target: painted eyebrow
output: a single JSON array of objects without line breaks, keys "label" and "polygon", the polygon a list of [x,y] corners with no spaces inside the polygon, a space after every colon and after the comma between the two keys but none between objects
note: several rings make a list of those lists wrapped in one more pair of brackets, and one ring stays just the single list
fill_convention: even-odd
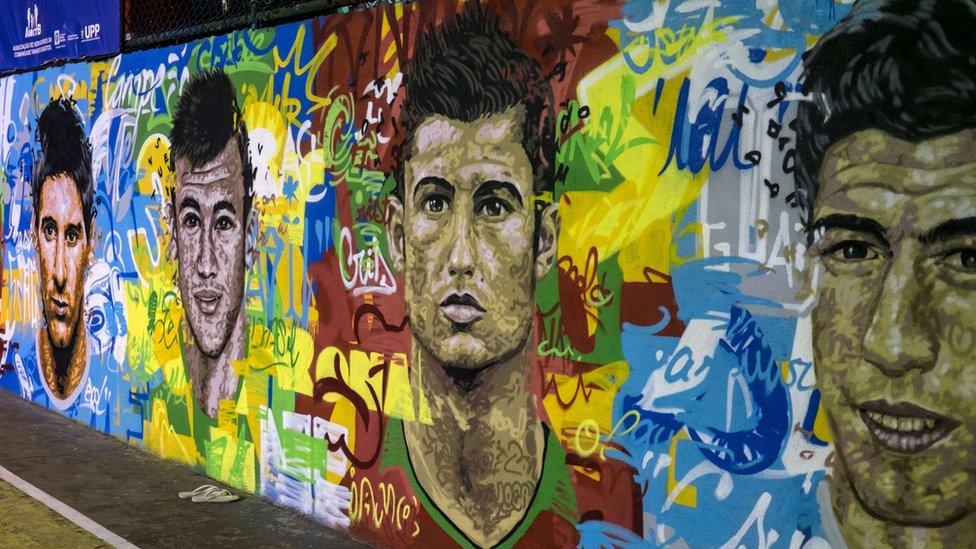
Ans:
[{"label": "painted eyebrow", "polygon": [[919,237],[920,242],[926,245],[929,245],[939,241],[943,241],[958,236],[969,236],[976,235],[976,216],[964,218],[954,219],[942,223]]},{"label": "painted eyebrow", "polygon": [[441,189],[447,193],[453,195],[454,187],[447,181],[439,177],[428,176],[422,179],[416,186],[413,193],[415,200],[419,191],[423,186],[432,185]]},{"label": "painted eyebrow", "polygon": [[83,232],[82,231],[82,225],[79,223],[71,223],[67,225],[66,225],[65,229],[66,233],[69,230],[74,230],[79,233]]},{"label": "painted eyebrow", "polygon": [[56,226],[57,226],[57,223],[52,216],[45,216],[41,219],[40,224],[43,226],[48,224],[52,224]]},{"label": "painted eyebrow", "polygon": [[888,240],[885,235],[884,228],[878,222],[873,219],[850,214],[831,214],[816,221],[812,228],[811,235],[816,233],[820,229],[845,229],[850,231],[870,234],[885,246],[890,247]]},{"label": "painted eyebrow", "polygon": [[193,208],[199,211],[200,209],[199,203],[195,199],[187,197],[182,200],[179,207],[179,210],[182,210],[186,208]]},{"label": "painted eyebrow", "polygon": [[225,200],[221,200],[213,206],[213,211],[215,214],[221,210],[225,210],[229,211],[232,215],[236,214],[236,210],[233,205],[229,201]]},{"label": "painted eyebrow", "polygon": [[522,195],[512,183],[492,180],[486,182],[479,186],[474,195],[475,200],[495,194],[499,191],[506,191],[513,196],[518,203],[519,207],[523,205]]}]

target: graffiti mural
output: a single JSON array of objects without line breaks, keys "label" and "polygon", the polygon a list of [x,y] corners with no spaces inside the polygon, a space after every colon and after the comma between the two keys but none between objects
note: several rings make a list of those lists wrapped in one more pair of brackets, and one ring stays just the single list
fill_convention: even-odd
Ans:
[{"label": "graffiti mural", "polygon": [[311,19],[0,78],[0,387],[89,426],[379,546],[558,547],[806,547],[976,543],[973,396],[971,313],[976,266],[974,169],[976,6],[969,0],[866,0],[850,1],[536,0],[517,7],[494,1],[419,0],[365,5]]}]

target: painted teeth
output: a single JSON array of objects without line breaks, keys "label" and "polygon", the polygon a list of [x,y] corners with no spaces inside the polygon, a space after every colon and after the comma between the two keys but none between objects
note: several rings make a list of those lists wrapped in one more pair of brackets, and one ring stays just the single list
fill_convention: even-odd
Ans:
[{"label": "painted teeth", "polygon": [[891,431],[910,432],[922,432],[934,430],[936,426],[936,420],[927,418],[909,417],[901,417],[870,411],[866,411],[867,416],[874,422]]}]

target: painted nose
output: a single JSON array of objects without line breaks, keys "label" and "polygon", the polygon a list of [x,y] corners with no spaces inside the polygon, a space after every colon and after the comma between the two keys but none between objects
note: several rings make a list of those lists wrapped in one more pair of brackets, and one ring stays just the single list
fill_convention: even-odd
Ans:
[{"label": "painted nose", "polygon": [[66,254],[66,245],[64,237],[58,238],[55,250],[55,259],[53,273],[53,280],[57,291],[62,292],[65,290],[67,283],[68,270]]},{"label": "painted nose", "polygon": [[470,221],[462,215],[456,225],[456,229],[454,233],[456,236],[449,260],[449,274],[453,277],[473,277],[475,246],[475,236]]},{"label": "painted nose", "polygon": [[217,259],[215,255],[215,250],[216,246],[212,240],[212,235],[206,231],[201,231],[200,255],[197,264],[197,274],[204,279],[216,277],[216,269]]},{"label": "painted nose", "polygon": [[924,309],[929,301],[928,291],[920,282],[919,277],[915,272],[911,257],[903,255],[892,264],[885,279],[863,343],[866,360],[890,377],[900,377],[915,369],[925,372],[934,366],[938,353],[939,345],[935,326],[928,319]]}]

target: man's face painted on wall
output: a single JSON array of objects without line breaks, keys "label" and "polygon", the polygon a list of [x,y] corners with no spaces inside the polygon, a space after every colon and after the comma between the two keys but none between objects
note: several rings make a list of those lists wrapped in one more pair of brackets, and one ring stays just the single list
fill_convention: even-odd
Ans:
[{"label": "man's face painted on wall", "polygon": [[544,223],[541,251],[538,259],[533,252],[534,215],[532,166],[520,142],[522,108],[514,108],[467,123],[440,116],[429,117],[415,129],[412,158],[405,164],[401,227],[395,219],[391,236],[393,253],[405,271],[407,307],[415,340],[447,367],[475,370],[508,358],[524,347],[532,325],[534,278],[543,276],[551,264],[555,231],[551,223]]},{"label": "man's face painted on wall", "polygon": [[839,456],[858,501],[875,516],[902,523],[933,526],[952,521],[976,510],[976,492],[971,489],[976,477],[976,366],[976,203],[976,131],[967,131],[911,144],[876,130],[860,131],[830,147],[820,170],[820,187],[814,207],[816,245],[811,249],[821,264],[818,305],[813,314],[817,375]]},{"label": "man's face painted on wall", "polygon": [[84,326],[79,321],[83,313],[84,275],[90,256],[90,239],[85,226],[81,197],[72,178],[62,174],[46,179],[41,186],[36,237],[41,275],[43,309],[51,342],[55,348],[67,348],[73,343],[76,331]]},{"label": "man's face painted on wall", "polygon": [[244,189],[242,164],[236,141],[232,136],[218,157],[201,167],[192,168],[186,158],[178,158],[175,163],[178,182],[173,205],[180,292],[187,320],[197,346],[207,357],[216,358],[222,353],[233,330],[242,306],[246,271],[245,261],[247,224],[244,209]]}]

